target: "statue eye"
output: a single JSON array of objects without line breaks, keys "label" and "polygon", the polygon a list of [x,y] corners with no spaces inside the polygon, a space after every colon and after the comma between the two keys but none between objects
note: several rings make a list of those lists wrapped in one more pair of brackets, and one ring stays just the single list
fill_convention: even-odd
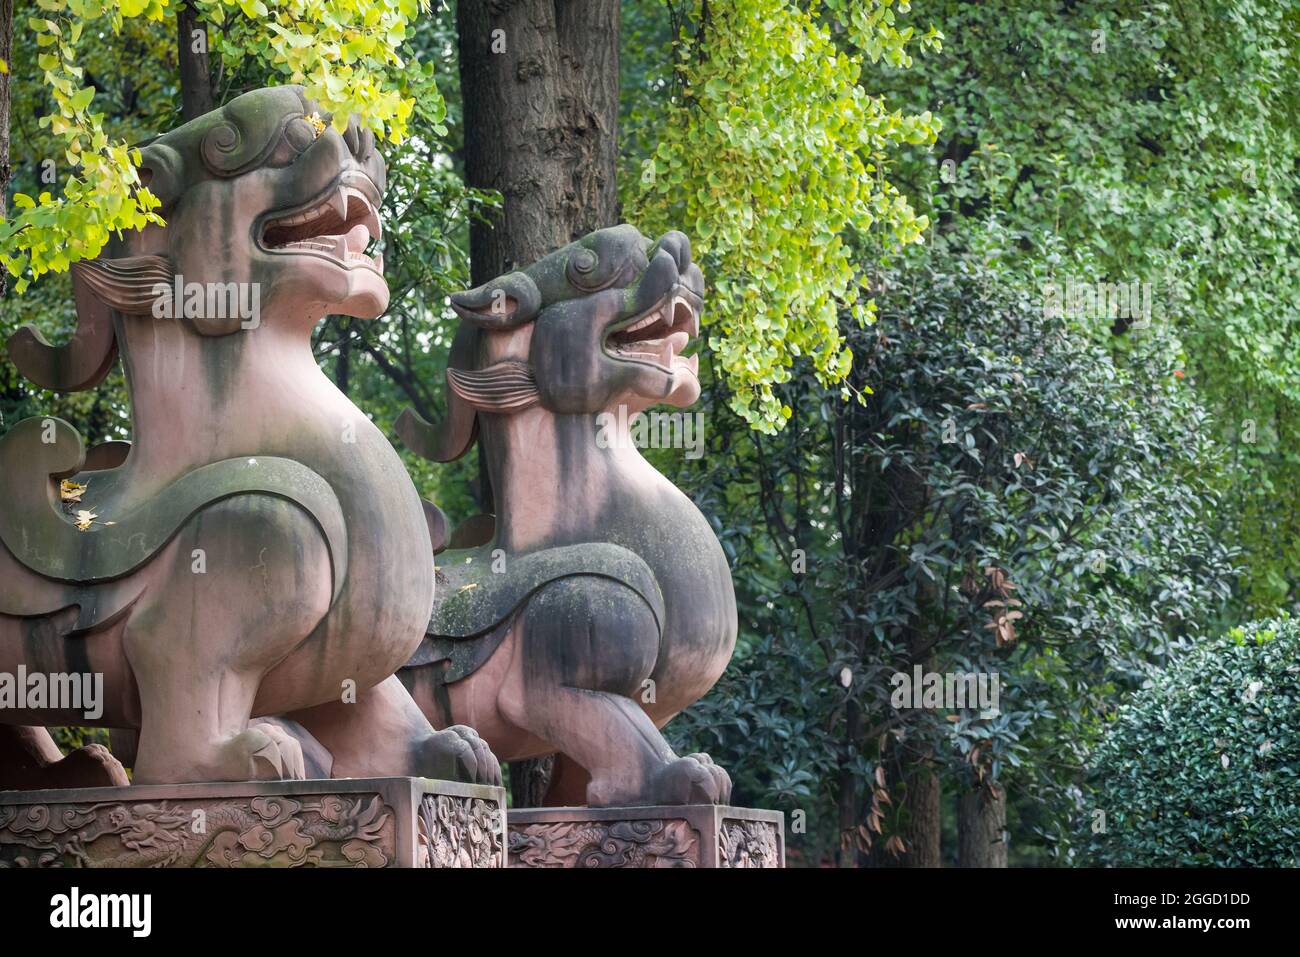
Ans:
[{"label": "statue eye", "polygon": [[318,136],[317,130],[311,121],[306,117],[296,117],[287,124],[284,131],[284,138],[297,152],[302,153],[313,144]]},{"label": "statue eye", "polygon": [[586,277],[596,268],[598,258],[594,252],[588,249],[580,249],[571,258],[570,263],[575,272]]}]

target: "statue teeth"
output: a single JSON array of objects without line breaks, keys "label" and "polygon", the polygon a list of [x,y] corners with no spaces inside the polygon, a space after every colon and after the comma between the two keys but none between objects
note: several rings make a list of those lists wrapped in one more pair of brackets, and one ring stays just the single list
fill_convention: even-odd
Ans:
[{"label": "statue teeth", "polygon": [[690,316],[690,332],[692,337],[697,337],[700,331],[699,324],[699,313],[687,300],[681,297],[675,297],[670,307],[675,315],[676,313],[676,308],[679,303],[685,306],[689,312]]},{"label": "statue teeth", "polygon": [[656,309],[626,329],[625,332],[634,332],[652,325],[663,318],[663,314],[660,309]]},{"label": "statue teeth", "polygon": [[339,187],[335,193],[331,195],[328,202],[328,206],[334,210],[342,221],[346,222],[348,217],[348,191],[346,187]]}]

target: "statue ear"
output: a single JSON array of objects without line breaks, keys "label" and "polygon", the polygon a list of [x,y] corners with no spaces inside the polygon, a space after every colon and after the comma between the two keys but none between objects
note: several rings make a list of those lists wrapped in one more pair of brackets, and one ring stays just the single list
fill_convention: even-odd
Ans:
[{"label": "statue ear", "polygon": [[535,318],[541,309],[541,293],[531,278],[524,273],[516,271],[471,290],[455,293],[450,298],[453,309],[463,319],[485,329],[513,329]]},{"label": "statue ear", "polygon": [[184,174],[183,161],[180,155],[169,146],[157,143],[141,149],[141,160],[139,173],[141,184],[149,189],[161,202],[164,209],[172,205],[180,196],[183,190]]}]

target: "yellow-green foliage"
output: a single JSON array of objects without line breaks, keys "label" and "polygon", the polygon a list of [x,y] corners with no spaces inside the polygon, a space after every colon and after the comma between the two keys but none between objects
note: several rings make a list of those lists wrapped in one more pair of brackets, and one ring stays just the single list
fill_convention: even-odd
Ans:
[{"label": "yellow-green foliage", "polygon": [[[644,164],[639,186],[627,197],[628,218],[649,233],[676,227],[689,232],[709,278],[710,348],[734,393],[733,406],[752,426],[771,433],[792,413],[777,398],[772,387],[789,380],[794,361],[808,359],[825,385],[844,381],[852,360],[838,330],[838,312],[846,308],[861,323],[874,316],[874,302],[864,296],[853,243],[874,229],[887,246],[918,242],[928,224],[886,178],[890,151],[904,143],[932,145],[941,123],[928,112],[910,116],[891,110],[862,86],[863,56],[905,68],[912,31],[895,27],[893,0],[844,0],[798,4],[782,0],[697,0],[687,26],[676,40],[679,85],[667,123],[656,130],[658,144]],[[941,36],[932,30],[920,40],[936,47]],[[832,20],[846,42],[841,47],[832,35]]]},{"label": "yellow-green foliage", "polygon": [[[422,9],[427,9],[427,0],[198,0],[195,4],[203,18],[222,27],[213,46],[233,65],[246,58],[255,57],[279,73],[287,83],[302,84],[324,112],[334,113],[334,126],[342,133],[352,113],[359,114],[380,134],[397,144],[403,140],[414,104],[393,88],[395,74],[406,65],[396,50],[408,38],[408,26]],[[232,17],[227,24],[227,14],[240,10],[245,17]]]},{"label": "yellow-green foliage", "polygon": [[[90,111],[96,90],[83,84],[84,71],[77,63],[77,50],[84,28],[105,18],[116,35],[127,18],[143,18],[163,24],[175,10],[175,0],[36,0],[43,15],[26,21],[41,51],[37,62],[56,107],[40,124],[61,140],[64,156],[75,172],[64,183],[61,195],[14,196],[14,214],[0,224],[0,265],[16,278],[15,291],[24,292],[30,281],[48,272],[63,272],[75,261],[97,257],[112,234],[161,222],[157,200],[140,182],[136,169],[140,156],[123,142],[112,142],[103,127],[103,115]],[[195,6],[204,20],[222,27],[211,33],[213,48],[231,64],[255,56],[286,82],[302,84],[341,130],[352,113],[361,114],[377,132],[395,142],[403,138],[413,103],[394,89],[391,79],[404,65],[396,49],[406,39],[407,25],[425,4],[425,0],[197,0]]]}]

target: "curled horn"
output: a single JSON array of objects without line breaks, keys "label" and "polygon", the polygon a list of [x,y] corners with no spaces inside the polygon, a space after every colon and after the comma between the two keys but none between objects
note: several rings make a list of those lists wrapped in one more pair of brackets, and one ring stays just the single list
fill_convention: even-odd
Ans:
[{"label": "curled horn", "polygon": [[[447,392],[447,418],[435,426],[409,407],[402,412],[394,424],[394,429],[404,444],[421,457],[431,461],[447,462],[460,458],[472,447],[478,432],[476,412],[474,407],[449,388]],[[470,368],[477,353],[478,339],[477,327],[463,323],[453,341],[448,358],[448,370]]]},{"label": "curled horn", "polygon": [[158,286],[166,287],[169,296],[174,270],[164,257],[147,256],[121,259],[104,259],[74,263],[71,268],[78,320],[77,328],[70,340],[62,346],[51,345],[34,326],[25,325],[11,336],[7,344],[10,357],[23,375],[41,388],[64,392],[87,390],[100,384],[118,355],[112,315],[115,310],[124,314],[147,314],[152,310]]},{"label": "curled horn", "polygon": [[400,414],[394,425],[395,430],[405,445],[423,458],[437,462],[448,462],[459,458],[467,452],[477,437],[477,426],[474,409],[463,402],[451,403],[448,417],[436,425],[428,421],[412,408],[408,407]]},{"label": "curled horn", "polygon": [[[425,459],[444,463],[459,458],[471,448],[478,435],[478,412],[509,414],[521,411],[540,402],[540,394],[531,368],[527,363],[508,359],[481,369],[473,369],[478,352],[480,326],[471,320],[461,325],[451,347],[446,375],[447,417],[435,426],[410,408],[404,410],[394,424],[395,430],[405,445]],[[491,289],[495,283],[480,288]],[[523,277],[534,291],[531,281]]]},{"label": "curled horn", "polygon": [[480,371],[468,371],[448,368],[446,374],[448,389],[448,418],[437,427],[408,407],[395,423],[395,429],[405,444],[426,459],[443,462],[458,458],[470,448],[477,435],[476,413],[480,411],[508,414],[524,410],[538,403],[540,396],[530,367],[525,363],[507,360]]},{"label": "curled horn", "polygon": [[471,290],[455,293],[450,298],[452,307],[461,318],[481,328],[505,330],[515,328],[535,318],[540,311],[542,295],[534,282],[526,273],[515,271]]},{"label": "curled horn", "polygon": [[10,357],[21,374],[40,388],[63,392],[83,391],[96,387],[110,370],[117,356],[116,340],[109,310],[98,303],[93,311],[81,309],[82,293],[78,290],[78,326],[72,338],[62,346],[51,345],[33,325],[24,325],[7,340],[7,347]]}]

